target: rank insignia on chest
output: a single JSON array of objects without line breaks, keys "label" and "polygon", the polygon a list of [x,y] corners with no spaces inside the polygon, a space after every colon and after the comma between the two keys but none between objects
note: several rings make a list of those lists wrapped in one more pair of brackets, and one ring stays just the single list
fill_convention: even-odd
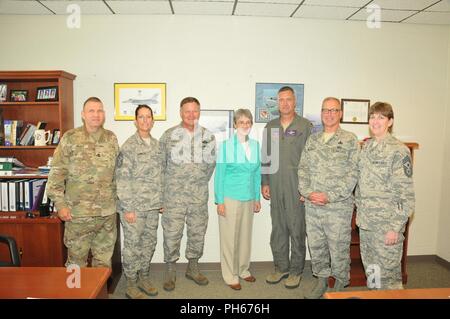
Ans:
[{"label": "rank insignia on chest", "polygon": [[121,167],[123,163],[123,157],[122,153],[120,153],[117,158],[117,167]]}]

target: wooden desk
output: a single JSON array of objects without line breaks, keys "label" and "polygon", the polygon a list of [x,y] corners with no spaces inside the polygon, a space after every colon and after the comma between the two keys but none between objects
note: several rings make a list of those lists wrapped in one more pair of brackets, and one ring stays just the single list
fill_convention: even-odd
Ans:
[{"label": "wooden desk", "polygon": [[72,299],[94,299],[92,298],[104,299],[108,298],[106,282],[111,273],[111,269],[107,268],[81,268],[80,281],[80,288],[68,288],[66,282],[68,278],[74,272],[66,272],[66,268],[62,267],[0,267],[0,299],[5,298],[17,299],[32,298]]},{"label": "wooden desk", "polygon": [[430,289],[414,289],[392,290],[383,290],[361,291],[333,292],[329,292],[324,294],[325,299],[450,299],[450,288],[432,288]]}]

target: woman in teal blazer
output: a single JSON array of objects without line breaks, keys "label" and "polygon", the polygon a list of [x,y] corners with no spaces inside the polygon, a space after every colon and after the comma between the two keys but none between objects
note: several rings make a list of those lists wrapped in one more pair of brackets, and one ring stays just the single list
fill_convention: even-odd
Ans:
[{"label": "woman in teal blazer", "polygon": [[221,266],[223,279],[233,290],[241,290],[239,278],[252,283],[256,280],[249,271],[250,263],[253,214],[260,211],[261,164],[260,159],[260,147],[258,142],[248,137],[253,124],[253,118],[251,112],[247,109],[238,109],[234,116],[235,135],[221,144],[216,164],[215,179],[215,200],[219,217],[219,223],[221,254]]}]

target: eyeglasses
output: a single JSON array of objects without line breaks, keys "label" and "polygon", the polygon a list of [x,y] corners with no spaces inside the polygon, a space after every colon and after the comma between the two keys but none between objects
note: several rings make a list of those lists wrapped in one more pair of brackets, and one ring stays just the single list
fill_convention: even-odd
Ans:
[{"label": "eyeglasses", "polygon": [[324,114],[328,114],[330,113],[334,115],[335,114],[336,114],[342,110],[338,109],[328,109],[324,108],[320,111]]}]

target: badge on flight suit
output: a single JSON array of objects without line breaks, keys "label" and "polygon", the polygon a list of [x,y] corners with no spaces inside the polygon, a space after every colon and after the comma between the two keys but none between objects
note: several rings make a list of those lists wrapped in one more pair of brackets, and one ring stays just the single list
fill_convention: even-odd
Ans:
[{"label": "badge on flight suit", "polygon": [[289,137],[296,136],[297,136],[297,130],[293,129],[288,129],[290,130],[286,130],[285,135],[286,136],[291,136]]},{"label": "badge on flight suit", "polygon": [[411,177],[413,173],[412,170],[412,165],[410,156],[405,156],[403,160],[402,159],[402,163],[405,175],[408,177]]}]

